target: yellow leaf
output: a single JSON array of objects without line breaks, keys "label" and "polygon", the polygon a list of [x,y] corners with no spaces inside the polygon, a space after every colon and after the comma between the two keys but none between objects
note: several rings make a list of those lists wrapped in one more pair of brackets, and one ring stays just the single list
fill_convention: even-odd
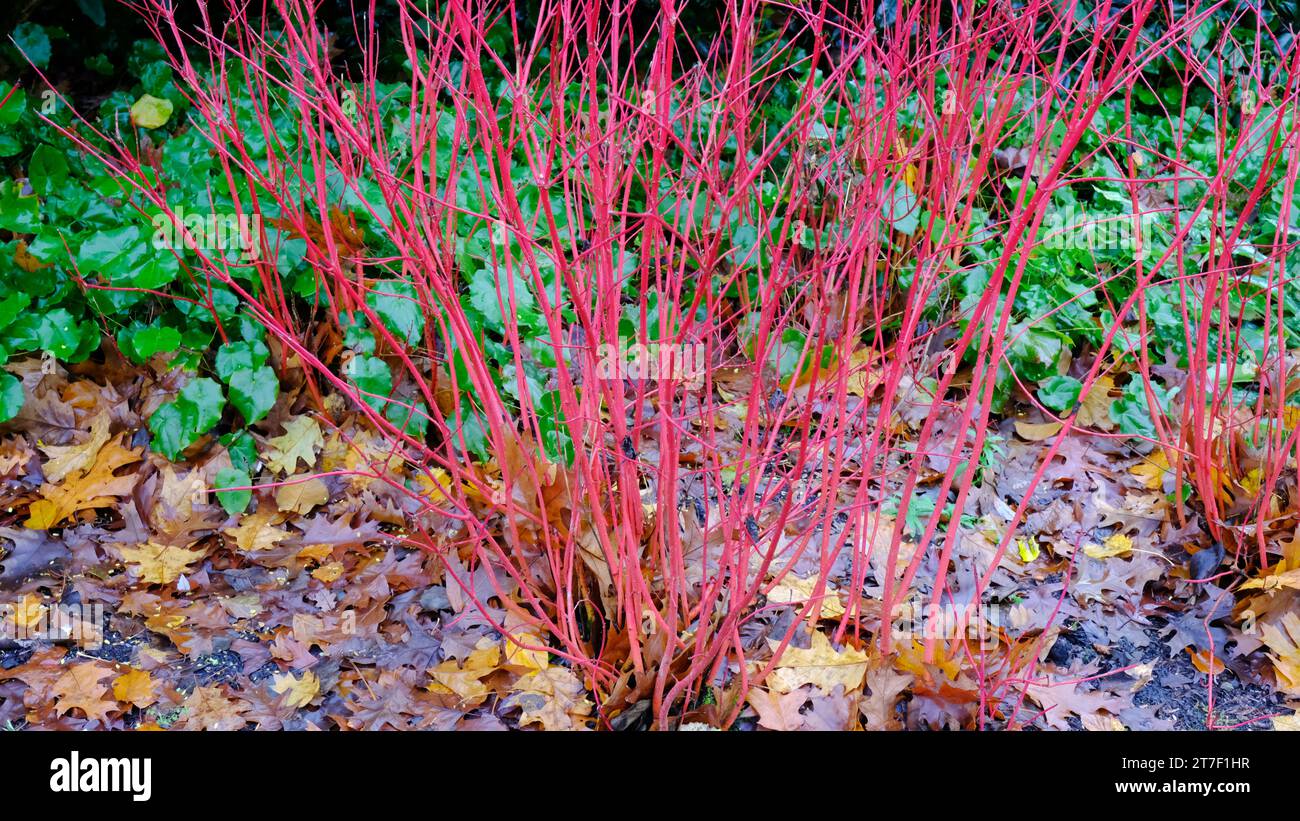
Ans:
[{"label": "yellow leaf", "polygon": [[505,654],[504,665],[525,668],[528,672],[544,670],[549,667],[549,652],[545,649],[528,649],[531,648],[545,648],[546,643],[538,633],[530,631],[526,632],[516,629],[510,633],[506,634]]},{"label": "yellow leaf", "polygon": [[1080,407],[1076,417],[1077,424],[1084,427],[1095,428],[1105,431],[1113,430],[1115,422],[1110,417],[1109,410],[1113,400],[1109,395],[1114,386],[1114,378],[1107,376],[1099,376],[1088,391],[1081,398]]},{"label": "yellow leaf", "polygon": [[333,561],[316,568],[311,575],[315,578],[325,583],[330,583],[338,579],[344,573],[344,567],[342,563],[337,561]]},{"label": "yellow leaf", "polygon": [[107,412],[102,412],[90,422],[91,430],[86,441],[79,444],[69,445],[40,445],[41,450],[50,458],[41,468],[47,482],[58,483],[71,474],[82,474],[88,470],[109,438],[109,417]]},{"label": "yellow leaf", "polygon": [[223,532],[234,540],[240,549],[246,552],[253,552],[270,549],[291,535],[288,531],[275,527],[272,522],[276,514],[261,511],[243,517],[239,527],[226,529]]},{"label": "yellow leaf", "polygon": [[429,467],[426,472],[422,471],[416,474],[415,481],[420,493],[433,503],[438,504],[448,499],[446,491],[450,489],[452,480],[449,472],[443,468]]},{"label": "yellow leaf", "polygon": [[278,488],[275,494],[276,506],[283,512],[291,512],[299,514],[306,514],[319,505],[326,503],[330,496],[326,485],[320,478],[314,478],[307,481],[283,485]]},{"label": "yellow leaf", "polygon": [[141,581],[147,584],[169,584],[173,582],[195,562],[201,559],[206,552],[201,549],[192,550],[172,545],[161,545],[151,542],[138,547],[122,547],[120,551],[125,561],[138,566]]},{"label": "yellow leaf", "polygon": [[141,708],[145,708],[156,703],[155,686],[150,674],[146,671],[133,669],[115,679],[112,684],[112,691],[115,699],[120,702],[129,703]]},{"label": "yellow leaf", "polygon": [[29,507],[29,517],[24,524],[25,528],[42,530],[51,528],[60,521],[62,517],[60,509],[55,503],[45,499],[33,501]]},{"label": "yellow leaf", "polygon": [[[846,691],[852,691],[860,687],[866,672],[868,659],[867,653],[848,647],[836,652],[825,633],[813,632],[808,650],[788,645],[767,680],[768,686],[780,693],[788,693],[806,684],[814,684],[828,694],[837,685],[843,685]],[[773,647],[779,646],[779,642],[768,640]]]},{"label": "yellow leaf", "polygon": [[862,398],[869,396],[882,381],[879,370],[871,366],[873,356],[872,351],[865,347],[860,347],[852,353],[849,363],[850,371],[847,381],[847,393]]},{"label": "yellow leaf", "polygon": [[1088,715],[1080,716],[1080,721],[1085,731],[1125,731],[1128,729],[1116,718],[1107,714],[1099,713]]},{"label": "yellow leaf", "polygon": [[1273,727],[1274,731],[1300,731],[1300,713],[1291,713],[1293,714],[1282,716],[1277,716],[1272,719]]},{"label": "yellow leaf", "polygon": [[1283,616],[1281,629],[1270,623],[1260,624],[1262,641],[1273,651],[1270,656],[1274,663],[1279,689],[1290,695],[1300,695],[1300,646],[1296,646],[1300,639],[1300,617],[1293,612],[1288,612]]},{"label": "yellow leaf", "polygon": [[1144,487],[1149,490],[1159,490],[1163,487],[1164,477],[1170,473],[1170,466],[1166,452],[1162,449],[1157,449],[1138,464],[1130,468],[1130,473],[1141,479]]},{"label": "yellow leaf", "polygon": [[1123,534],[1115,534],[1106,539],[1102,545],[1090,544],[1084,547],[1085,554],[1094,559],[1103,559],[1124,556],[1132,552],[1133,548],[1133,543],[1131,538]]},{"label": "yellow leaf", "polygon": [[1244,476],[1238,481],[1239,486],[1243,489],[1248,496],[1257,496],[1263,484],[1263,475],[1260,468],[1253,468]]},{"label": "yellow leaf", "polygon": [[315,464],[316,456],[324,445],[324,440],[318,423],[310,416],[298,416],[283,423],[285,431],[283,435],[267,440],[271,448],[265,455],[267,465],[274,471],[286,475],[295,472],[299,460],[303,461],[309,470]]},{"label": "yellow leaf", "polygon": [[475,649],[465,661],[463,666],[453,659],[448,659],[427,671],[434,681],[427,688],[430,692],[441,693],[453,693],[466,702],[476,703],[486,697],[488,693],[487,687],[479,680],[496,671],[500,658],[500,650],[497,642],[487,638],[481,638],[477,644]]},{"label": "yellow leaf", "polygon": [[[819,579],[817,573],[804,580],[787,573],[782,582],[772,587],[767,596],[769,603],[786,604],[804,604],[812,598]],[[820,611],[814,611],[814,618],[831,619],[839,618],[846,611],[835,591],[827,586],[822,592]]]},{"label": "yellow leaf", "polygon": [[48,609],[42,602],[42,598],[32,594],[25,594],[11,610],[10,615],[16,626],[26,630],[30,630],[37,626]]},{"label": "yellow leaf", "polygon": [[296,678],[290,673],[274,675],[272,689],[278,694],[285,696],[283,701],[286,706],[297,708],[305,707],[320,694],[320,682],[316,674],[309,670],[304,672],[301,678]]},{"label": "yellow leaf", "polygon": [[296,557],[318,562],[322,562],[332,554],[333,546],[326,544],[314,544],[305,546],[298,553]]},{"label": "yellow leaf", "polygon": [[62,484],[47,482],[40,487],[43,499],[33,502],[29,507],[29,517],[24,526],[31,529],[48,529],[81,510],[114,506],[118,497],[129,495],[139,479],[134,473],[116,477],[115,470],[140,460],[140,450],[127,450],[119,442],[109,441],[94,457],[93,462],[86,470],[70,473]]},{"label": "yellow leaf", "polygon": [[1300,590],[1300,568],[1268,575],[1262,578],[1251,579],[1241,585],[1241,589],[1258,589],[1267,592],[1273,592],[1285,588]]},{"label": "yellow leaf", "polygon": [[136,125],[148,129],[156,129],[165,124],[171,116],[174,107],[171,101],[146,94],[140,97],[132,106],[130,110],[131,121]]},{"label": "yellow leaf", "polygon": [[1014,424],[1017,434],[1022,438],[1028,441],[1043,441],[1057,434],[1063,427],[1062,423],[1058,422],[1032,423],[1016,420]]},{"label": "yellow leaf", "polygon": [[1037,559],[1040,555],[1040,549],[1036,540],[1023,537],[1017,537],[1016,542],[1017,552],[1020,559],[1023,563],[1028,563]]},{"label": "yellow leaf", "polygon": [[581,729],[583,725],[575,721],[589,716],[594,706],[586,695],[581,682],[569,668],[551,667],[525,675],[514,685],[510,703],[520,705],[523,709],[519,720],[521,725],[540,723],[546,730],[568,730]]}]

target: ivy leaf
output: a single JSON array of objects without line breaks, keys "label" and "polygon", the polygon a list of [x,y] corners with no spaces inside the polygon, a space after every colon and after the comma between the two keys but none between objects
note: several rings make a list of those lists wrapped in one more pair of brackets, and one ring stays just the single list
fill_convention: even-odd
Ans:
[{"label": "ivy leaf", "polygon": [[65,157],[61,152],[45,144],[36,146],[29,163],[28,174],[33,189],[39,197],[47,197],[59,191],[66,181],[68,174],[68,165]]},{"label": "ivy leaf", "polygon": [[1066,339],[1056,332],[1043,328],[1021,323],[1008,330],[1014,341],[1006,354],[1014,370],[1023,378],[1034,381],[1043,380],[1055,375],[1058,364],[1065,349]]},{"label": "ivy leaf", "polygon": [[35,66],[42,69],[47,68],[51,54],[51,43],[43,26],[25,21],[14,28],[11,36],[19,51]]},{"label": "ivy leaf", "polygon": [[252,473],[258,460],[255,440],[247,431],[239,430],[227,434],[221,437],[220,442],[225,447],[235,469],[248,473]]},{"label": "ivy leaf", "polygon": [[215,370],[222,380],[229,383],[238,372],[255,370],[264,366],[269,356],[269,348],[260,340],[227,343],[218,350],[215,359]]},{"label": "ivy leaf", "polygon": [[195,434],[187,428],[183,411],[175,400],[160,406],[148,420],[148,426],[153,437],[153,447],[172,462],[187,447],[194,441]]},{"label": "ivy leaf", "polygon": [[1058,412],[1064,412],[1074,407],[1078,400],[1082,387],[1082,383],[1073,377],[1057,375],[1050,378],[1042,383],[1037,393],[1038,397],[1045,407]]},{"label": "ivy leaf", "polygon": [[28,294],[20,291],[12,294],[0,301],[0,329],[7,327],[30,305],[31,299]]},{"label": "ivy leaf", "polygon": [[469,285],[469,296],[472,307],[483,317],[485,328],[498,333],[504,332],[508,323],[513,324],[521,315],[536,312],[536,301],[526,282],[517,274],[504,275],[499,278],[495,276],[490,269],[482,268],[477,271]]},{"label": "ivy leaf", "polygon": [[22,384],[17,378],[7,372],[0,371],[0,422],[6,422],[15,417],[21,409],[24,403],[24,394]]},{"label": "ivy leaf", "polygon": [[129,359],[138,364],[143,364],[160,352],[173,351],[181,347],[182,337],[178,330],[169,326],[137,326],[126,328],[119,332],[118,337],[119,346]]},{"label": "ivy leaf", "polygon": [[173,462],[179,454],[220,421],[225,402],[219,383],[207,378],[198,378],[185,386],[175,400],[161,405],[149,419],[148,425],[153,436],[155,449]]},{"label": "ivy leaf", "polygon": [[[251,476],[244,470],[233,468],[225,468],[218,473],[215,480],[216,494],[218,501],[228,514],[244,513],[252,497],[252,493],[249,489],[252,484]],[[245,489],[229,490],[225,488],[243,488]]]},{"label": "ivy leaf", "polygon": [[543,396],[537,407],[537,413],[543,448],[551,461],[571,466],[574,458],[573,444],[568,431],[569,427],[561,405],[558,391],[551,391]]},{"label": "ivy leaf", "polygon": [[344,328],[344,345],[357,353],[364,354],[374,354],[376,345],[374,336],[370,331],[363,316],[358,314],[350,319],[345,315],[341,317],[341,323]]},{"label": "ivy leaf", "polygon": [[14,180],[2,180],[0,184],[0,228],[4,228],[16,233],[36,233],[40,227],[40,212],[38,199],[34,194],[24,191],[22,184]]},{"label": "ivy leaf", "polygon": [[413,346],[419,343],[423,334],[423,316],[418,299],[416,289],[408,283],[395,281],[382,281],[375,284],[366,301],[393,336]]},{"label": "ivy leaf", "polygon": [[[1142,378],[1133,378],[1125,386],[1121,396],[1113,401],[1109,410],[1109,415],[1123,433],[1153,439],[1157,437],[1157,431],[1148,402]],[[1156,383],[1151,383],[1151,389],[1162,413],[1167,412],[1169,404],[1180,388],[1167,389]]]},{"label": "ivy leaf", "polygon": [[392,375],[388,364],[378,357],[361,355],[353,357],[344,368],[344,375],[354,382],[359,389],[367,394],[360,397],[375,410],[382,410],[392,389]]},{"label": "ivy leaf", "polygon": [[191,381],[180,393],[180,398],[193,406],[192,418],[195,429],[200,433],[204,433],[219,423],[225,403],[219,383],[207,378],[201,378]]},{"label": "ivy leaf", "polygon": [[427,430],[429,419],[429,413],[427,407],[423,402],[417,401],[408,403],[410,407],[405,404],[390,401],[384,412],[386,418],[399,430],[417,439],[423,438]]},{"label": "ivy leaf", "polygon": [[227,379],[230,390],[230,401],[243,416],[247,424],[253,424],[261,420],[272,408],[278,395],[279,382],[274,370],[269,366],[264,365],[255,369],[238,370]]}]

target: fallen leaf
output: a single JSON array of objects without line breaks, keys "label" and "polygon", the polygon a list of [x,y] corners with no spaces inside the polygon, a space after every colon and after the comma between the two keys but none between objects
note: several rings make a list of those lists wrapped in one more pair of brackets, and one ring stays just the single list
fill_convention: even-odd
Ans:
[{"label": "fallen leaf", "polygon": [[188,549],[173,545],[161,545],[150,542],[138,547],[124,547],[119,549],[124,561],[136,566],[139,572],[140,580],[147,584],[171,584],[195,562],[204,557],[206,551],[202,549]]},{"label": "fallen leaf", "polygon": [[320,694],[320,680],[311,670],[303,671],[302,677],[295,677],[292,673],[278,674],[274,675],[272,689],[278,694],[282,695],[284,704],[289,707],[298,708],[305,707]]},{"label": "fallen leaf", "polygon": [[109,433],[110,418],[106,412],[101,412],[90,423],[91,429],[86,440],[82,443],[70,445],[40,445],[40,448],[50,459],[41,466],[47,482],[58,483],[71,474],[83,474],[92,466],[100,451],[110,438]]},{"label": "fallen leaf", "polygon": [[333,582],[342,576],[345,569],[343,563],[336,561],[332,561],[314,569],[311,574],[313,578],[328,584]]},{"label": "fallen leaf", "polygon": [[309,513],[312,509],[327,502],[329,498],[329,492],[325,483],[320,478],[314,478],[307,481],[283,485],[278,488],[275,494],[275,500],[279,511],[296,513],[302,515]]},{"label": "fallen leaf", "polygon": [[747,697],[748,702],[758,715],[758,725],[768,729],[781,731],[800,730],[804,725],[804,717],[800,710],[809,697],[808,691],[802,688],[783,694],[759,688],[752,688]]},{"label": "fallen leaf", "polygon": [[1113,401],[1109,394],[1114,388],[1114,379],[1109,376],[1099,376],[1094,381],[1091,387],[1081,398],[1080,407],[1076,417],[1076,421],[1079,426],[1109,431],[1116,425],[1110,416],[1110,407]]},{"label": "fallen leaf", "polygon": [[55,682],[51,691],[57,700],[57,709],[59,713],[66,713],[74,709],[80,709],[91,719],[103,721],[109,711],[116,709],[116,704],[104,698],[110,688],[101,681],[112,675],[112,670],[95,663],[81,663],[71,667]]},{"label": "fallen leaf", "polygon": [[519,721],[521,725],[539,723],[547,730],[573,730],[585,726],[580,722],[592,712],[593,704],[586,696],[581,683],[571,670],[561,667],[552,667],[523,676],[514,686],[506,704],[523,708]]},{"label": "fallen leaf", "polygon": [[317,455],[323,446],[324,441],[319,424],[312,418],[304,415],[290,419],[283,424],[285,434],[267,440],[271,448],[265,455],[267,466],[275,472],[287,475],[294,473],[300,459],[309,470],[315,463]]},{"label": "fallen leaf", "polygon": [[1014,426],[1017,434],[1023,439],[1036,442],[1048,439],[1060,432],[1063,426],[1060,422],[1031,423],[1016,419]]},{"label": "fallen leaf", "polygon": [[270,549],[291,535],[289,531],[276,527],[274,521],[277,517],[276,513],[259,511],[256,513],[243,516],[238,527],[225,529],[223,533],[233,539],[240,550],[250,553]]},{"label": "fallen leaf", "polygon": [[1170,474],[1171,470],[1166,452],[1162,449],[1157,448],[1148,456],[1144,457],[1142,461],[1130,468],[1130,473],[1142,480],[1143,486],[1149,490],[1158,490],[1162,489],[1165,477]]},{"label": "fallen leaf", "polygon": [[85,473],[72,475],[62,484],[44,483],[41,488],[42,498],[29,505],[29,517],[24,526],[33,529],[49,529],[80,510],[112,507],[118,498],[130,494],[138,479],[137,475],[114,476],[117,469],[140,460],[140,449],[128,450],[115,441],[111,441],[98,451],[92,463]]},{"label": "fallen leaf", "polygon": [[[838,684],[843,686],[847,692],[859,688],[866,673],[868,657],[866,653],[849,647],[836,652],[825,633],[813,632],[809,649],[787,646],[775,667],[767,678],[767,686],[779,693],[789,693],[806,684],[814,684],[827,694]],[[768,640],[773,647],[779,646],[779,642]]]},{"label": "fallen leaf", "polygon": [[146,708],[156,702],[155,685],[149,672],[142,670],[133,669],[116,678],[112,684],[112,691],[115,699],[120,702],[132,704],[140,708]]},{"label": "fallen leaf", "polygon": [[1102,545],[1089,544],[1084,547],[1084,553],[1091,558],[1102,560],[1108,558],[1125,556],[1133,551],[1133,540],[1125,534],[1116,534],[1107,538]]}]

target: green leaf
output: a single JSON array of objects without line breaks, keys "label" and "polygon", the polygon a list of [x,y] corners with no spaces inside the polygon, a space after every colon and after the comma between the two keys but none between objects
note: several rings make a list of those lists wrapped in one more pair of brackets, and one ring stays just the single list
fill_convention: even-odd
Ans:
[{"label": "green leaf", "polygon": [[20,291],[12,294],[0,301],[0,330],[7,327],[31,304],[31,299],[28,294]]},{"label": "green leaf", "polygon": [[574,459],[574,450],[566,418],[563,411],[558,391],[551,391],[543,396],[537,407],[537,413],[543,448],[551,461],[571,466]]},{"label": "green leaf", "polygon": [[1034,381],[1046,379],[1056,374],[1058,364],[1065,349],[1065,338],[1056,332],[1043,328],[1022,323],[1009,328],[1009,334],[1014,340],[1007,353],[1008,358],[1015,371],[1023,378]]},{"label": "green leaf", "polygon": [[22,382],[8,372],[0,371],[0,422],[6,422],[15,417],[21,409],[25,400]]},{"label": "green leaf", "polygon": [[22,184],[14,180],[2,180],[0,184],[0,227],[16,233],[35,233],[40,227],[40,211],[38,198],[32,193],[24,191]]},{"label": "green leaf", "polygon": [[174,109],[172,101],[145,93],[130,108],[131,120],[135,125],[148,129],[156,129],[166,124]]},{"label": "green leaf", "polygon": [[[250,489],[252,482],[251,478],[246,471],[233,468],[225,468],[218,473],[215,480],[216,494],[218,501],[228,514],[237,514],[245,511],[252,498],[252,493]],[[226,490],[226,488],[244,488],[233,490]]]},{"label": "green leaf", "polygon": [[12,83],[6,82],[0,82],[0,100],[4,101],[3,107],[0,107],[0,126],[7,126],[16,124],[26,110],[26,91],[20,88],[12,91]]},{"label": "green leaf", "polygon": [[357,353],[364,354],[374,354],[376,344],[374,336],[368,328],[364,316],[357,314],[349,320],[346,315],[341,316],[343,326],[345,330],[344,337],[344,345]]},{"label": "green leaf", "polygon": [[206,432],[219,423],[225,403],[220,384],[208,378],[201,378],[191,381],[180,393],[180,398],[193,406],[192,420],[196,431],[201,434]]},{"label": "green leaf", "polygon": [[136,326],[123,329],[118,334],[118,342],[124,353],[135,363],[143,364],[159,352],[174,351],[181,347],[182,337],[178,330],[169,326]]},{"label": "green leaf", "polygon": [[44,28],[40,25],[29,22],[24,22],[15,27],[11,35],[15,45],[35,67],[45,69],[48,65],[51,54],[51,46],[49,38]]},{"label": "green leaf", "polygon": [[186,385],[174,401],[162,404],[149,419],[148,425],[154,437],[154,447],[171,461],[220,421],[225,402],[219,383],[207,378],[198,378]]},{"label": "green leaf", "polygon": [[173,462],[179,454],[195,440],[196,436],[186,425],[184,414],[177,401],[173,401],[160,406],[148,420],[148,426],[153,436],[153,448]]},{"label": "green leaf", "polygon": [[[481,268],[475,273],[469,284],[469,294],[471,305],[483,318],[486,329],[503,334],[508,324],[514,324],[520,316],[536,311],[536,301],[526,282],[517,274],[506,275],[502,265],[500,279],[494,276],[489,268]],[[513,302],[511,296],[513,286]]]},{"label": "green leaf", "polygon": [[78,324],[76,318],[65,308],[57,308],[47,312],[41,318],[36,331],[37,339],[41,348],[57,358],[67,359],[80,347],[82,336],[82,329]]},{"label": "green leaf", "polygon": [[391,281],[382,281],[375,284],[367,299],[368,304],[382,320],[384,325],[393,336],[412,346],[419,344],[423,334],[423,317],[416,290],[410,283]]},{"label": "green leaf", "polygon": [[1050,378],[1042,383],[1037,393],[1039,399],[1046,408],[1063,413],[1074,407],[1078,400],[1082,387],[1082,383],[1073,377],[1057,375]]},{"label": "green leaf", "polygon": [[262,419],[272,408],[278,395],[279,383],[275,373],[271,367],[264,365],[255,369],[239,370],[232,374],[228,381],[230,389],[230,401],[243,416],[247,424],[253,424]]},{"label": "green leaf", "polygon": [[352,358],[344,368],[344,375],[355,383],[359,389],[367,394],[361,397],[366,403],[377,410],[382,410],[387,403],[388,397],[392,390],[392,375],[388,364],[378,357],[361,355]]},{"label": "green leaf", "polygon": [[68,166],[66,159],[61,152],[45,144],[40,144],[33,152],[28,169],[29,178],[33,189],[39,197],[46,197],[58,192],[67,180]]},{"label": "green leaf", "polygon": [[[1148,402],[1143,380],[1139,377],[1134,377],[1125,386],[1121,396],[1113,401],[1109,410],[1109,415],[1123,433],[1153,439],[1157,437],[1157,431]],[[1162,413],[1167,412],[1170,403],[1180,388],[1167,389],[1153,382],[1150,387]]]},{"label": "green leaf", "polygon": [[390,401],[384,412],[385,417],[396,427],[401,431],[418,439],[423,438],[427,430],[429,419],[428,407],[422,402],[416,401],[408,403],[411,407],[396,402]]},{"label": "green leaf", "polygon": [[78,7],[96,26],[103,27],[106,23],[106,17],[103,5],[102,0],[77,0]]},{"label": "green leaf", "polygon": [[269,356],[269,351],[266,345],[259,340],[226,343],[218,351],[215,358],[215,370],[222,380],[229,383],[234,375],[241,371],[251,371],[263,367]]},{"label": "green leaf", "polygon": [[237,430],[222,436],[219,441],[225,446],[233,466],[238,470],[248,473],[252,473],[258,461],[256,443],[252,436],[245,430]]}]

